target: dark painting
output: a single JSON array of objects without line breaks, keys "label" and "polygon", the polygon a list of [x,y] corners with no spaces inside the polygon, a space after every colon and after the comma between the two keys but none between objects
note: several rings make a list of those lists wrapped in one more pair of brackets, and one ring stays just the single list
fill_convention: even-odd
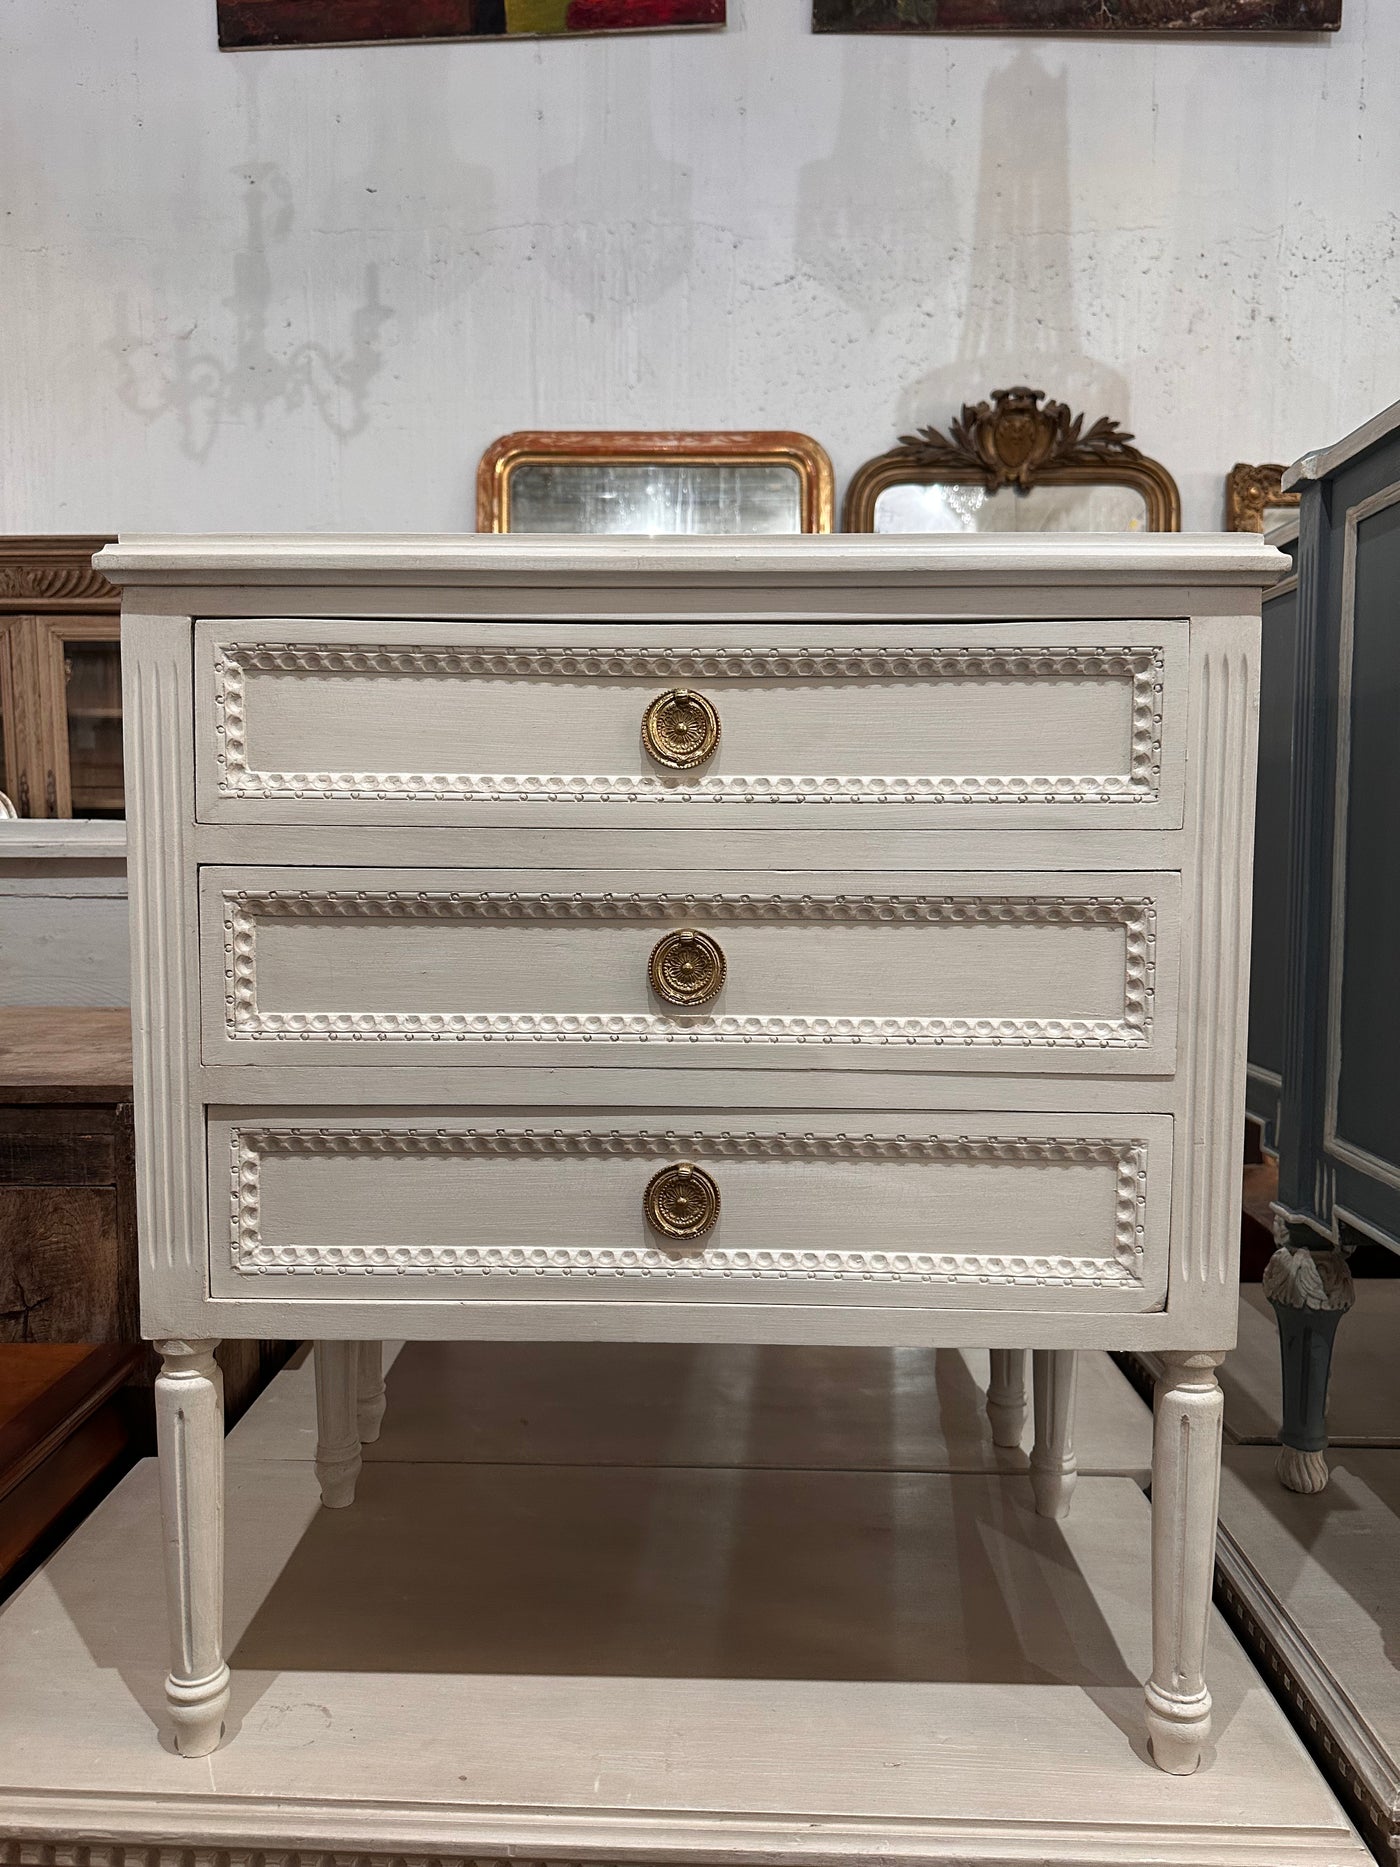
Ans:
[{"label": "dark painting", "polygon": [[814,0],[814,31],[835,33],[1034,32],[1121,32],[1278,33],[1335,30],[1340,26],[1343,0]]},{"label": "dark painting", "polygon": [[218,0],[219,44],[226,49],[429,39],[457,39],[569,35],[725,25],[727,0]]}]

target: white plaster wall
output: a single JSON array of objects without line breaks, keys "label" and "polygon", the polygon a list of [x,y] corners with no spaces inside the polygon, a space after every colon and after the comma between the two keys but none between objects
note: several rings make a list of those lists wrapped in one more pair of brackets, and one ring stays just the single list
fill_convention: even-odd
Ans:
[{"label": "white plaster wall", "polygon": [[587,41],[218,54],[211,0],[0,0],[0,530],[471,528],[474,462],[493,435],[520,426],[792,426],[830,448],[840,477],[912,424],[943,420],[963,397],[1022,380],[1125,421],[1182,481],[1188,527],[1220,523],[1223,473],[1235,459],[1285,458],[1334,439],[1400,394],[1400,0],[1348,0],[1340,36],[1265,42],[812,38],[808,0],[732,0],[728,33]]}]

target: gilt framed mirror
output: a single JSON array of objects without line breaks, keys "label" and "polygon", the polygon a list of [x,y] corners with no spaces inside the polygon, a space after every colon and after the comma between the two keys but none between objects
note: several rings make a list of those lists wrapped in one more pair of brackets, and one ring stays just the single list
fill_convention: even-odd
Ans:
[{"label": "gilt framed mirror", "polygon": [[1282,478],[1286,469],[1280,462],[1257,465],[1238,463],[1231,469],[1226,482],[1226,530],[1266,533],[1296,517],[1301,497],[1299,490],[1283,491]]},{"label": "gilt framed mirror", "polygon": [[834,481],[827,452],[812,437],[789,431],[715,432],[526,431],[500,437],[482,457],[477,479],[477,527],[480,532],[662,535],[819,533],[833,529]]},{"label": "gilt framed mirror", "polygon": [[1095,532],[1159,532],[1180,530],[1180,499],[1176,483],[1164,466],[1142,454],[1114,420],[1103,416],[1088,426],[1063,403],[1047,400],[1045,391],[1021,386],[994,391],[991,400],[965,405],[946,435],[931,426],[902,437],[895,447],[863,464],[852,478],[844,501],[843,530],[881,533],[1086,531]]}]

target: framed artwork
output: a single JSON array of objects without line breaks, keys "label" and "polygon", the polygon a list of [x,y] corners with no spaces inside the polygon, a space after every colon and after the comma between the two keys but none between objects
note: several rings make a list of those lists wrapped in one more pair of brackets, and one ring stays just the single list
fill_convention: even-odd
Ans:
[{"label": "framed artwork", "polygon": [[1226,479],[1226,529],[1233,531],[1267,532],[1295,515],[1302,497],[1299,490],[1283,491],[1282,480],[1285,468],[1280,462],[1257,465],[1237,462]]},{"label": "framed artwork", "polygon": [[566,35],[725,26],[727,0],[217,0],[219,45],[224,49],[400,41]]},{"label": "framed artwork", "polygon": [[824,449],[809,436],[789,431],[708,432],[524,431],[502,436],[481,458],[477,481],[477,527],[480,532],[515,533],[669,535],[818,533],[832,530],[834,501],[832,466]]},{"label": "framed artwork", "polygon": [[814,0],[814,31],[836,33],[964,33],[1107,32],[1278,33],[1331,31],[1340,28],[1343,0]]},{"label": "framed artwork", "polygon": [[965,405],[945,435],[933,426],[901,438],[893,448],[858,467],[847,489],[842,529],[859,533],[1008,532],[1136,532],[1180,530],[1180,503],[1177,485],[1165,467],[1141,453],[1114,420],[1104,416],[1086,427],[1084,418],[1035,389],[1021,386],[994,392],[991,400]]}]

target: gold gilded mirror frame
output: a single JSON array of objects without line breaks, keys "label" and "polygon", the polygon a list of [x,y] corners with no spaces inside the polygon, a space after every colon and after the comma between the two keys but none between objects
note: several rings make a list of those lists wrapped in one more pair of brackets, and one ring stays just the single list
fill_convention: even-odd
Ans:
[{"label": "gold gilded mirror frame", "polygon": [[965,405],[946,436],[932,426],[902,437],[895,447],[863,464],[852,477],[843,504],[843,530],[858,533],[875,532],[876,505],[882,492],[899,485],[976,484],[992,494],[1003,488],[1024,491],[1035,485],[1118,485],[1136,490],[1144,500],[1148,531],[1180,530],[1180,498],[1176,482],[1162,464],[1143,455],[1114,420],[1103,416],[1085,431],[1083,415],[1073,415],[1066,404],[1046,400],[1045,392],[1025,386],[994,391],[991,401]]},{"label": "gold gilded mirror frame", "polygon": [[[1301,497],[1300,490],[1283,491],[1281,481],[1286,468],[1281,462],[1256,465],[1238,462],[1228,474],[1226,492],[1226,530],[1264,533],[1282,521],[1283,513],[1299,507]],[[1265,516],[1270,512],[1276,513],[1272,522]]]},{"label": "gold gilded mirror frame", "polygon": [[502,534],[511,531],[511,480],[526,465],[667,466],[780,466],[794,471],[799,487],[800,530],[804,533],[830,533],[834,526],[834,473],[826,451],[810,436],[792,431],[520,431],[500,437],[481,458],[477,476],[477,531]]}]

